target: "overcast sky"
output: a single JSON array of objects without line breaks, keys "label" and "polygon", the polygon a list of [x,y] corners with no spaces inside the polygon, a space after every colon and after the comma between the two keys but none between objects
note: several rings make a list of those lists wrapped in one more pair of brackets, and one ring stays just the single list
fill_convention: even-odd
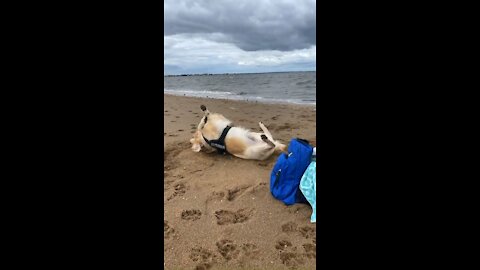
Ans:
[{"label": "overcast sky", "polygon": [[164,66],[165,74],[268,72],[280,71],[309,71],[316,70],[316,4],[315,0],[217,0],[164,0]]}]

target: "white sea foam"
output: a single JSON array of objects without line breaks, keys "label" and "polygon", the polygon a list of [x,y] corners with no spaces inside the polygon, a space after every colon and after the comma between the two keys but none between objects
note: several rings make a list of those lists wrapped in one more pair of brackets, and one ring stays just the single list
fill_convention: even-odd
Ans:
[{"label": "white sea foam", "polygon": [[280,99],[245,95],[243,92],[241,95],[230,92],[218,91],[212,91],[204,90],[200,91],[196,90],[182,90],[164,89],[164,93],[167,94],[181,96],[199,97],[206,98],[220,99],[235,100],[252,101],[262,103],[272,103],[276,104],[281,103],[286,103],[304,105],[316,105],[316,102],[312,100],[307,101],[299,99]]},{"label": "white sea foam", "polygon": [[267,103],[300,104],[316,106],[316,83],[315,72],[288,72],[286,73],[229,74],[205,75],[175,76],[170,76],[164,77],[164,93],[173,95],[235,100],[244,100],[252,102]]}]

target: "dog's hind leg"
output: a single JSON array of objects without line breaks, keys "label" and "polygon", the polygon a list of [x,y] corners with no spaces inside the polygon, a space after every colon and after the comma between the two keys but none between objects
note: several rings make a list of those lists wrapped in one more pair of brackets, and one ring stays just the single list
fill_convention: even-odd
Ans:
[{"label": "dog's hind leg", "polygon": [[[286,146],[280,142],[273,139],[273,137],[270,132],[264,125],[262,122],[259,122],[260,127],[265,134],[269,141],[273,143],[275,148],[283,152],[287,151],[286,150]],[[262,136],[262,140],[268,143],[268,142],[263,139],[263,137]]]},{"label": "dog's hind leg", "polygon": [[275,148],[275,144],[270,140],[269,141],[268,137],[263,134],[262,133],[261,138],[262,140],[268,144],[271,148]]},{"label": "dog's hind leg", "polygon": [[274,152],[275,148],[265,144],[259,144],[261,145],[257,145],[249,147],[246,152],[245,155],[237,155],[240,157],[245,159],[249,159],[264,160],[271,156]]},{"label": "dog's hind leg", "polygon": [[259,125],[262,130],[265,134],[268,139],[269,140],[273,142],[274,141],[276,141],[273,138],[273,137],[270,132],[265,126],[262,122],[259,122]]}]

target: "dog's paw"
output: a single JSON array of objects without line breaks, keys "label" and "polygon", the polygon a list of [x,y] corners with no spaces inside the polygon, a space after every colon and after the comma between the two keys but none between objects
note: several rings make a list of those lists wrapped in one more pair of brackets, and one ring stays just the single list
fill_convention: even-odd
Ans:
[{"label": "dog's paw", "polygon": [[206,106],[205,105],[201,105],[200,107],[202,111],[205,111],[206,110]]},{"label": "dog's paw", "polygon": [[238,247],[233,241],[228,239],[224,239],[216,243],[218,250],[218,251],[227,261],[233,259],[237,258],[240,252],[239,248]]},{"label": "dog's paw", "polygon": [[299,229],[300,234],[306,239],[314,237],[316,234],[316,227],[315,229],[311,227],[305,226]]}]

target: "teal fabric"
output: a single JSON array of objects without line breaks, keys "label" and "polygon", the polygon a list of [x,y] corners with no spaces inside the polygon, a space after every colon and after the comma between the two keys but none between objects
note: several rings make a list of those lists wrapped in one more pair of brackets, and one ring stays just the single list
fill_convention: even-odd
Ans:
[{"label": "teal fabric", "polygon": [[300,189],[303,194],[312,207],[311,223],[315,223],[316,221],[316,160],[313,160],[307,168],[303,175],[301,180],[300,183]]}]

